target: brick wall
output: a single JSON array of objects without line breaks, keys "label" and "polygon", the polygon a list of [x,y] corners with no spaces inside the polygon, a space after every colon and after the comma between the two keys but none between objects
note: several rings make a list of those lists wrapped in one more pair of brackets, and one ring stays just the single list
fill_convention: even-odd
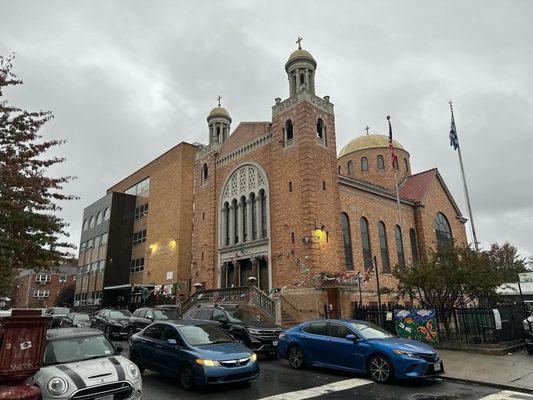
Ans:
[{"label": "brick wall", "polygon": [[[51,307],[56,305],[56,298],[61,289],[73,284],[76,279],[76,275],[67,274],[67,282],[59,282],[59,277],[64,274],[50,272],[52,273],[48,273],[51,277],[51,281],[43,284],[36,282],[37,273],[31,273],[25,276],[15,279],[14,284],[13,302],[11,306],[13,308],[40,307]],[[45,298],[41,301],[33,297],[33,290],[49,290],[49,297]]]}]

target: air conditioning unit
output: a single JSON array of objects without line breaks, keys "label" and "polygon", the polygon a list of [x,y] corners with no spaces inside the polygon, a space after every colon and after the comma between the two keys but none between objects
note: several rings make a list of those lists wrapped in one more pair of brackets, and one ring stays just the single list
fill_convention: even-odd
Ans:
[{"label": "air conditioning unit", "polygon": [[74,301],[74,305],[75,307],[79,306],[80,301],[79,303],[79,301]]},{"label": "air conditioning unit", "polygon": [[94,299],[94,304],[97,305],[101,303],[101,299]]},{"label": "air conditioning unit", "polygon": [[44,281],[40,281],[39,283],[40,285],[44,285],[47,283]]},{"label": "air conditioning unit", "polygon": [[39,302],[40,301],[43,301],[44,299],[44,297],[40,296],[42,297],[38,297]]}]

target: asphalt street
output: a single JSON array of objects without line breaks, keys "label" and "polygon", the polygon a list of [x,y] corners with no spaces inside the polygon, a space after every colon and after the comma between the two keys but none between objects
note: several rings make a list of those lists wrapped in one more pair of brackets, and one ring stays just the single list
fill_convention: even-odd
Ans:
[{"label": "asphalt street", "polygon": [[[175,380],[161,376],[151,371],[146,371],[143,375],[143,400],[198,399],[207,399],[211,400],[224,399],[250,400],[254,399],[283,400],[302,400],[308,398],[330,400],[336,399],[431,400],[533,400],[533,396],[521,393],[507,393],[495,388],[451,382],[438,379],[383,385],[374,383],[365,377],[323,369],[311,369],[296,371],[290,368],[285,360],[268,359],[260,358],[261,375],[255,381],[245,384],[221,386],[189,392],[182,390]],[[120,342],[124,349],[123,355],[128,356],[127,342]]]}]

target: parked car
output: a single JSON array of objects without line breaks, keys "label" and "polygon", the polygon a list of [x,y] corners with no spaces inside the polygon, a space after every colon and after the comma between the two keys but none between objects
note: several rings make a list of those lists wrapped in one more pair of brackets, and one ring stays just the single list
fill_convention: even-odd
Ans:
[{"label": "parked car", "polygon": [[111,309],[102,309],[94,315],[91,327],[98,329],[103,332],[108,339],[117,339],[126,338],[129,324],[129,318],[131,317],[131,313],[127,310]]},{"label": "parked car", "polygon": [[389,382],[394,378],[399,379],[420,378],[437,375],[443,373],[443,364],[437,352],[431,346],[414,340],[395,337],[390,333],[377,326],[367,322],[355,320],[330,319],[307,321],[283,332],[280,336],[278,351],[279,357],[288,359],[290,367],[298,369],[308,366],[324,367],[355,372],[368,375],[377,382],[382,383]]},{"label": "parked car", "polygon": [[145,328],[151,324],[156,321],[165,320],[175,320],[180,319],[179,311],[172,308],[164,308],[157,307],[153,308],[141,308],[136,310],[129,319],[128,338],[130,338],[134,334]]},{"label": "parked car", "polygon": [[533,315],[531,315],[523,321],[523,326],[525,342],[526,350],[527,350],[529,354],[533,354]]},{"label": "parked car", "polygon": [[189,390],[197,386],[213,385],[234,382],[243,382],[255,379],[259,373],[259,367],[256,354],[241,344],[237,342],[215,323],[205,321],[179,320],[180,321],[157,322],[131,337],[130,358],[138,367],[142,373],[146,368],[177,379],[183,388]]},{"label": "parked car", "polygon": [[70,313],[64,317],[60,323],[60,327],[64,328],[69,327],[91,327],[91,319],[88,313]]},{"label": "parked car", "polygon": [[61,328],[47,331],[47,340],[42,367],[30,381],[34,385],[39,387],[42,400],[83,399],[140,399],[142,395],[142,379],[138,367],[120,354],[122,350],[119,345],[115,348],[101,332],[90,328]]},{"label": "parked car", "polygon": [[70,313],[70,308],[64,307],[50,307],[45,310],[44,316],[50,316],[52,317],[51,328],[58,328],[63,318],[64,317]]},{"label": "parked car", "polygon": [[253,314],[249,311],[240,307],[233,305],[216,305],[214,306],[200,306],[189,311],[185,314],[187,319],[208,320],[218,322],[223,329],[237,340],[249,348],[258,353],[267,353],[276,354],[278,344],[279,336],[282,331],[281,327],[271,323],[261,321]]}]

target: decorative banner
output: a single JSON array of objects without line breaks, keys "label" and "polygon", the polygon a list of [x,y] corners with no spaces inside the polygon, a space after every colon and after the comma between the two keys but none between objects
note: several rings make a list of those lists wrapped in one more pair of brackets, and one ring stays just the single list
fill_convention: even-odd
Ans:
[{"label": "decorative banner", "polygon": [[394,310],[394,317],[396,332],[397,336],[404,338],[414,339],[423,342],[430,343],[434,343],[438,342],[438,333],[436,329],[437,325],[435,310],[419,309],[414,308],[409,310]]},{"label": "decorative banner", "polygon": [[163,295],[168,296],[168,295],[172,295],[173,291],[173,286],[172,284],[168,284],[163,286]]},{"label": "decorative banner", "polygon": [[155,285],[154,290],[154,294],[158,295],[159,294],[160,294],[162,289],[162,285]]}]

